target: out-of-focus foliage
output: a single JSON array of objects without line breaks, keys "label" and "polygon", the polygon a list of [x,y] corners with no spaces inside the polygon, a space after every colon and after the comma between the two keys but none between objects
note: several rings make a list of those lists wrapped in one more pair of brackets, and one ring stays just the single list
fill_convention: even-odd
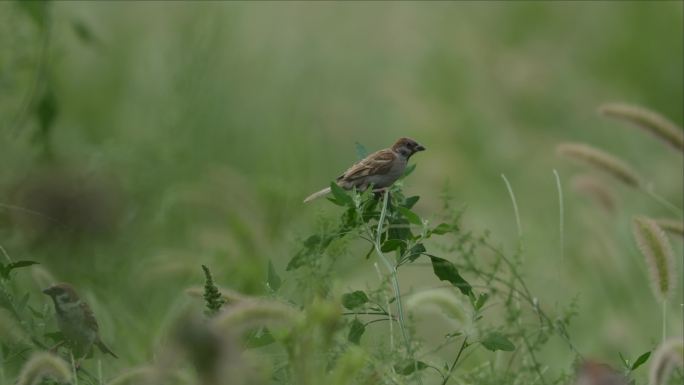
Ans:
[{"label": "out-of-focus foliage", "polygon": [[[410,210],[429,220],[467,205],[462,225],[480,234],[486,230],[509,251],[518,247],[513,211],[500,175],[505,173],[517,196],[523,235],[520,271],[542,307],[557,317],[573,302],[578,310],[568,330],[579,352],[606,362],[618,363],[617,351],[633,359],[655,348],[661,337],[660,304],[654,303],[649,288],[648,271],[631,236],[630,220],[635,214],[668,219],[670,211],[619,184],[603,179],[612,209],[604,211],[572,190],[570,180],[576,169],[554,155],[560,141],[585,142],[628,159],[664,199],[682,205],[682,155],[664,149],[657,140],[596,115],[596,108],[609,100],[650,107],[681,127],[684,119],[682,2],[236,3],[208,2],[0,2],[0,255],[4,267],[15,261],[41,262],[8,273],[7,289],[30,315],[34,310],[46,320],[29,330],[54,332],[48,298],[39,292],[52,279],[74,283],[97,314],[103,338],[122,359],[103,362],[103,378],[143,382],[158,375],[148,359],[164,345],[189,301],[185,289],[203,284],[201,264],[209,266],[224,295],[270,296],[298,280],[310,290],[302,295],[336,298],[378,285],[378,276],[366,246],[346,239],[331,240],[325,252],[335,260],[334,269],[312,276],[285,270],[309,234],[334,230],[339,212],[324,200],[303,206],[301,199],[321,188],[364,153],[388,146],[399,136],[412,136],[429,149],[412,160],[420,165],[404,183],[405,196],[422,196]],[[355,328],[360,347],[342,353],[333,381],[346,382],[344,374],[364,366],[366,341]],[[425,346],[437,347],[444,339],[442,319],[417,316],[415,332]],[[437,280],[431,262],[401,271],[403,293]],[[554,374],[569,368],[573,355],[555,339],[540,352]],[[489,340],[496,353],[478,353],[462,361],[466,369],[490,359],[502,368],[506,346],[495,333]],[[558,199],[552,169],[559,170],[565,199],[564,254],[559,252]],[[668,335],[681,334],[681,290],[669,302]],[[15,374],[30,354],[10,357],[0,374]],[[253,340],[262,343],[283,337],[260,329]],[[682,256],[682,237],[670,236],[675,256]],[[451,346],[439,353],[451,361],[459,348]],[[354,308],[363,298],[356,294],[343,302]],[[375,325],[372,332],[384,339],[388,328]],[[214,333],[199,327],[193,337]],[[638,370],[634,375],[641,384],[647,376]],[[456,199],[444,207],[443,194]],[[398,373],[418,366],[398,365]],[[320,315],[306,314],[318,326]],[[383,245],[393,252],[402,244]],[[97,374],[94,361],[85,368]],[[681,257],[677,269],[681,288]]]}]

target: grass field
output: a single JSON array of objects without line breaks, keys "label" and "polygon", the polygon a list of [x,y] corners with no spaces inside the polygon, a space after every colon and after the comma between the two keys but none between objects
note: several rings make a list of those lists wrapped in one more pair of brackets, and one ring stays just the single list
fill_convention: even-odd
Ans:
[{"label": "grass field", "polygon": [[[15,269],[1,280],[2,384],[12,384],[31,355],[49,344],[44,334],[58,330],[50,300],[40,291],[53,281],[70,281],[97,314],[102,338],[120,356],[118,360],[99,354],[83,362],[78,384],[324,384],[574,384],[574,370],[586,358],[623,370],[619,353],[632,360],[662,343],[662,304],[653,295],[648,265],[632,235],[632,217],[670,218],[682,225],[683,154],[642,130],[596,112],[606,102],[623,102],[659,112],[681,129],[684,119],[684,27],[682,2],[647,2],[441,2],[429,3],[197,2],[0,2],[0,242],[3,264],[26,259],[40,264]],[[402,195],[422,197],[410,210],[434,226],[464,210],[459,223],[441,238],[424,240],[428,250],[453,263],[478,294],[490,294],[484,309],[477,309],[467,295],[434,276],[434,260],[422,256],[398,271],[408,319],[368,324],[358,345],[348,338],[355,319],[372,320],[342,306],[343,294],[362,289],[371,300],[395,298],[387,272],[362,238],[366,226],[355,222],[352,236],[337,238],[302,269],[285,269],[311,234],[324,234],[337,226],[345,209],[323,199],[305,205],[302,198],[323,187],[359,157],[359,149],[371,151],[389,146],[400,136],[412,137],[428,148],[411,159],[417,169],[400,183]],[[226,373],[216,378],[191,369],[193,359],[165,356],[176,329],[193,329],[178,318],[202,315],[203,300],[185,293],[206,283],[201,265],[209,266],[218,287],[291,307],[304,316],[293,325],[271,327],[276,341],[264,347],[241,349],[256,337],[232,330]],[[563,142],[583,142],[617,155],[643,177],[644,188],[634,189],[595,168],[557,155],[556,147]],[[666,335],[682,339],[682,235],[667,235],[674,257],[674,292],[666,304]],[[501,262],[493,248],[514,261],[515,270],[501,268],[502,282],[489,281],[470,270]],[[575,177],[590,174],[599,182],[608,210],[584,194]],[[499,333],[515,346],[514,352],[479,346],[490,333]],[[552,319],[575,312],[563,330],[535,322],[539,308]],[[491,250],[479,244],[466,264],[467,233],[476,238],[486,233]],[[647,384],[653,358],[628,375],[639,384]],[[138,375],[132,368],[160,369],[173,378]],[[448,370],[465,337],[472,342],[453,370]],[[519,214],[519,227],[502,173],[511,185]],[[437,368],[412,366],[404,376],[401,366],[413,359]],[[520,285],[525,285],[538,305],[525,304]],[[562,229],[555,169],[558,173],[563,199]],[[422,300],[419,294],[438,288],[442,294]],[[668,208],[646,191],[653,192],[677,207]],[[539,336],[549,337],[528,350],[525,345]],[[411,215],[388,208],[391,218]],[[402,345],[402,331],[409,333],[410,345]],[[670,382],[681,380],[681,368]]]}]

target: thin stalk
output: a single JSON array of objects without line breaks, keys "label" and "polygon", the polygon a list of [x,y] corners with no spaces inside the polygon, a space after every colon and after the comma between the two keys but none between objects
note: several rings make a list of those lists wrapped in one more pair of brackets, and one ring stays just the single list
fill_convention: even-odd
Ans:
[{"label": "thin stalk", "polygon": [[[390,348],[393,352],[395,348],[394,338],[393,327],[393,323],[389,323]],[[390,318],[394,318],[391,312],[391,308],[388,296],[385,293],[385,297],[387,308],[387,313]],[[385,281],[384,280],[377,263],[374,263],[374,266],[379,277],[381,281]]]},{"label": "thin stalk", "polygon": [[519,245],[519,252],[522,253],[523,249],[523,232],[521,224],[517,201],[514,194],[512,187],[507,179],[504,174],[500,174],[505,184],[513,206],[517,229],[518,233]]},{"label": "thin stalk", "polygon": [[669,210],[674,214],[682,218],[682,209],[678,207],[664,198],[657,194],[650,188],[643,188],[642,191],[657,202]]},{"label": "thin stalk", "polygon": [[468,337],[464,337],[464,339],[458,352],[457,355],[454,360],[448,371],[446,376],[445,376],[441,385],[446,385],[448,381],[451,377],[452,373],[462,354],[465,349],[468,345],[467,344]]},{"label": "thin stalk", "polygon": [[404,313],[396,266],[393,266],[381,250],[381,237],[383,230],[383,225],[386,218],[387,210],[387,206],[389,198],[389,190],[385,190],[383,197],[383,206],[380,215],[378,226],[376,232],[376,237],[374,245],[375,250],[379,258],[388,270],[390,272],[395,298],[397,305],[397,311],[399,320],[399,324],[404,342],[406,346],[408,356],[414,363],[416,376],[418,383],[422,385],[422,380],[417,367],[406,328]]},{"label": "thin stalk", "polygon": [[564,260],[564,214],[564,204],[562,187],[560,179],[558,172],[554,169],[553,171],[555,178],[558,195],[559,201],[559,220],[560,242],[560,267],[559,271],[562,272],[563,268]]},{"label": "thin stalk", "polygon": [[667,301],[668,300],[663,300],[662,307],[662,343],[665,343],[667,335],[666,329]]}]

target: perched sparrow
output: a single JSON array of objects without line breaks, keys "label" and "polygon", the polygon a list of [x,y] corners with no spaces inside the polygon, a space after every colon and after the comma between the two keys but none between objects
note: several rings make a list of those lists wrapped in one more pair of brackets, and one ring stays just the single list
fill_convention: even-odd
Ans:
[{"label": "perched sparrow", "polygon": [[608,365],[589,360],[582,363],[578,369],[576,381],[575,385],[627,385],[629,380]]},{"label": "perched sparrow", "polygon": [[[374,152],[352,166],[335,180],[338,185],[347,190],[356,187],[357,190],[362,191],[372,185],[374,189],[383,189],[393,184],[397,179],[403,175],[408,160],[414,153],[425,150],[425,148],[412,139],[403,137],[397,140],[392,147]],[[312,194],[304,200],[304,204],[331,192],[329,187]]]},{"label": "perched sparrow", "polygon": [[99,326],[88,304],[81,300],[71,285],[64,283],[58,283],[42,291],[51,297],[54,303],[57,317],[58,326],[63,335],[75,358],[79,359],[88,356],[92,350],[92,346],[95,345],[104,353],[108,353],[117,358],[119,357],[109,349],[101,340],[99,334]]}]

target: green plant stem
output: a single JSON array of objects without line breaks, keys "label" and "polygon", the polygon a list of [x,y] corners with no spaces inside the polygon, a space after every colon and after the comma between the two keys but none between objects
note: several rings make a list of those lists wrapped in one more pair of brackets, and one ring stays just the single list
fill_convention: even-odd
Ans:
[{"label": "green plant stem", "polygon": [[559,213],[560,251],[560,260],[559,279],[563,271],[564,257],[564,207],[562,186],[558,172],[554,169],[553,171],[555,178],[558,195],[559,203]]},{"label": "green plant stem", "polygon": [[662,343],[665,343],[667,335],[666,328],[666,324],[667,318],[666,320],[667,310],[667,300],[663,300],[662,307]]},{"label": "green plant stem", "polygon": [[519,211],[516,198],[513,191],[512,187],[507,179],[504,174],[500,174],[505,184],[513,206],[517,229],[518,233],[519,245],[519,252],[522,253],[523,249],[523,232],[520,219]]},{"label": "green plant stem", "polygon": [[385,190],[383,197],[383,206],[380,214],[374,245],[375,250],[379,258],[391,274],[391,279],[394,291],[395,298],[397,305],[397,311],[399,320],[399,324],[404,342],[406,346],[408,356],[414,363],[414,368],[418,382],[418,383],[422,385],[422,380],[417,367],[406,328],[402,301],[396,266],[393,266],[381,250],[381,237],[383,230],[383,225],[386,218],[387,210],[387,206],[389,198],[389,190]]},{"label": "green plant stem", "polygon": [[681,218],[683,213],[682,209],[678,207],[664,198],[657,194],[649,188],[640,188],[644,193],[669,210],[674,214]]},{"label": "green plant stem", "polygon": [[449,379],[450,379],[454,369],[460,358],[463,352],[468,345],[467,344],[468,337],[464,337],[464,339],[454,360],[451,365],[447,374],[444,378],[441,384],[441,385],[445,385],[447,384]]},{"label": "green plant stem", "polygon": [[[514,264],[499,250],[495,247],[485,242],[485,246],[486,246],[495,253],[508,265],[512,275],[520,284],[523,290],[517,292],[527,301],[529,305],[533,307],[541,319],[543,319],[551,329],[556,330],[558,335],[562,337],[569,347],[580,359],[582,356],[569,339],[565,331],[556,327],[551,319],[540,307],[535,304],[534,298],[528,288],[524,281],[518,272]],[[499,278],[493,277],[495,280],[500,282],[509,288],[511,284]],[[469,268],[474,271],[478,269]]]}]

